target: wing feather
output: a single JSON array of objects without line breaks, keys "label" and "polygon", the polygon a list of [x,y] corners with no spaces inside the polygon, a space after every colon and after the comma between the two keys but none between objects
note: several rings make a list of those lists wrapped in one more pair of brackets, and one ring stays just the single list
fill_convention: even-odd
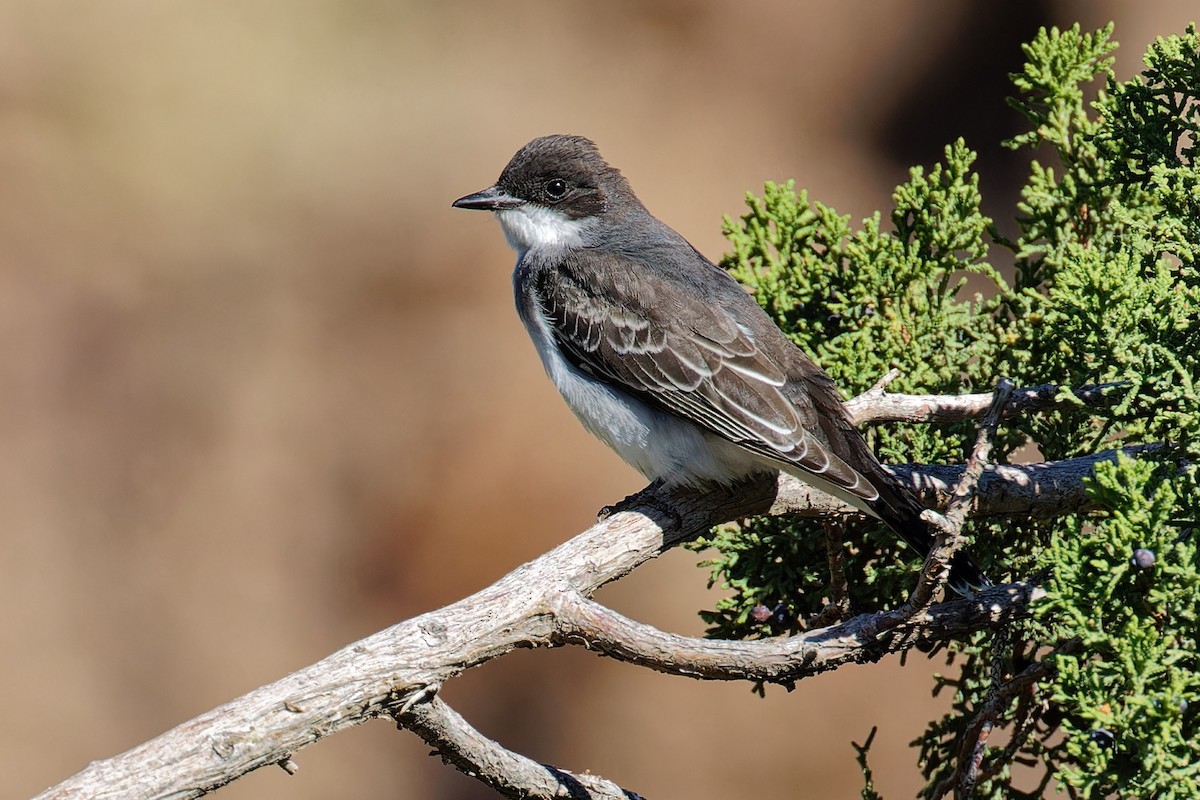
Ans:
[{"label": "wing feather", "polygon": [[[830,436],[829,425],[841,430],[844,412],[829,379],[789,344],[766,318],[754,330],[737,321],[749,314],[762,314],[750,298],[735,314],[720,302],[688,302],[688,291],[664,291],[653,283],[671,279],[660,272],[635,270],[636,263],[610,255],[595,253],[568,259],[558,268],[543,271],[536,289],[556,344],[573,364],[593,376],[618,385],[642,399],[785,467],[797,467],[871,502],[879,496],[868,480],[831,449],[844,436]],[[779,336],[769,347],[760,345],[757,336]],[[581,258],[608,259],[604,264],[580,264]],[[817,399],[809,396],[808,388],[816,389]],[[797,377],[796,359],[803,368]],[[811,375],[815,383],[802,385]]]}]

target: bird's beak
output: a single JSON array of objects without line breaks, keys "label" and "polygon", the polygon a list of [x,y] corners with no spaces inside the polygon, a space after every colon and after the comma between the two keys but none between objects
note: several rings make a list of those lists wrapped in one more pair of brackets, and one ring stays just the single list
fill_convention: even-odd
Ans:
[{"label": "bird's beak", "polygon": [[495,211],[518,207],[525,202],[505,193],[495,185],[481,191],[461,197],[453,202],[453,207],[474,210],[484,210]]}]

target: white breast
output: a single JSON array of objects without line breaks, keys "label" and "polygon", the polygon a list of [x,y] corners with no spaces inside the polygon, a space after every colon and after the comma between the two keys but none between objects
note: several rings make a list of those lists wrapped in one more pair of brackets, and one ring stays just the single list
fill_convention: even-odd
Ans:
[{"label": "white breast", "polygon": [[556,210],[530,203],[526,203],[518,207],[495,212],[509,245],[522,257],[531,250],[556,250],[583,246],[587,223],[583,220],[574,220]]},{"label": "white breast", "polygon": [[590,432],[609,446],[625,461],[650,480],[660,479],[668,484],[726,483],[765,469],[761,459],[748,451],[703,430],[686,421],[653,408],[631,395],[581,372],[564,357],[553,338],[550,326],[531,287],[516,285],[518,311],[548,374],[575,415]]}]

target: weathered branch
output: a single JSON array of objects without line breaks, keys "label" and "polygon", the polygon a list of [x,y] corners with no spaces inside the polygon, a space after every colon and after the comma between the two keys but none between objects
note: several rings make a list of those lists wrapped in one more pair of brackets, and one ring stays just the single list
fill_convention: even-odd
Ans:
[{"label": "weathered branch", "polygon": [[558,595],[551,604],[560,641],[581,644],[592,650],[614,658],[670,674],[713,680],[754,680],[788,686],[802,679],[848,664],[874,661],[889,653],[907,649],[917,644],[959,637],[1027,614],[1030,604],[1042,594],[1033,584],[1017,583],[991,588],[973,599],[957,599],[933,606],[923,616],[911,617],[884,628],[878,622],[892,613],[862,614],[842,623],[790,636],[755,640],[718,640],[687,637],[669,633],[632,620],[575,592]]},{"label": "weathered branch", "polygon": [[1031,664],[1007,682],[1003,681],[1003,648],[999,648],[1000,652],[993,656],[990,685],[983,706],[971,721],[962,735],[955,769],[934,788],[931,797],[940,799],[953,790],[957,799],[969,798],[980,779],[988,779],[1009,762],[1019,745],[1021,739],[1028,736],[1029,730],[1024,716],[1033,710],[1028,708],[1017,714],[1017,731],[992,769],[983,771],[982,766],[991,732],[1014,697],[1035,687],[1038,681],[1053,673],[1053,669],[1045,660]]},{"label": "weathered branch", "polygon": [[506,749],[479,733],[434,693],[413,703],[407,710],[398,710],[394,716],[400,727],[410,729],[435,749],[445,762],[452,764],[462,772],[477,778],[503,796],[517,800],[555,800],[561,798],[576,800],[643,800],[639,795],[625,790],[608,780],[591,774],[576,774],[540,763]]},{"label": "weathered branch", "polygon": [[[614,515],[471,597],[396,625],[352,645],[311,666],[202,715],[122,755],[90,765],[76,776],[42,794],[40,798],[80,798],[101,796],[195,798],[259,767],[287,762],[300,749],[333,732],[382,715],[425,687],[438,685],[469,668],[523,646],[552,644],[558,635],[549,601],[571,591],[585,597],[670,547],[720,523],[753,514],[795,514],[826,517],[858,512],[784,475],[777,483],[764,478],[729,491],[672,494],[657,489],[634,497],[625,511]],[[1114,459],[1115,452],[1051,464],[985,469],[969,515],[1066,513],[1087,509],[1081,481],[1098,461]],[[932,469],[912,467],[897,471],[930,494],[954,479],[962,468],[946,467]],[[834,665],[862,657],[856,635],[839,635],[823,644],[850,651],[841,657],[827,656],[810,663]],[[957,602],[950,604],[943,631],[950,635],[975,629]],[[802,648],[816,641],[810,638],[785,646]],[[807,632],[808,638],[839,629]],[[756,643],[721,643],[735,648]]]},{"label": "weathered branch", "polygon": [[[967,515],[971,518],[1012,516],[1029,517],[1053,517],[1092,510],[1082,480],[1091,474],[1097,463],[1116,460],[1119,454],[1134,458],[1154,445],[1136,445],[1066,460],[1026,465],[995,465],[986,467],[980,477],[976,492],[967,502]],[[850,506],[792,479],[780,480],[779,491],[769,511],[773,515],[789,514],[810,517],[839,517],[856,512]],[[915,489],[926,506],[945,508],[965,468],[960,465],[904,465],[892,468],[893,472]]]},{"label": "weathered branch", "polygon": [[[946,423],[978,418],[985,413],[992,401],[992,392],[963,395],[914,395],[886,392],[885,388],[894,374],[889,373],[866,392],[848,401],[846,405],[856,425],[881,422]],[[1022,413],[1065,406],[1081,406],[1102,407],[1115,404],[1122,399],[1120,389],[1126,387],[1127,383],[1118,382],[1085,386],[1072,390],[1056,384],[1050,384],[1014,389],[1001,415],[1007,417]]]},{"label": "weathered branch", "polygon": [[[75,776],[41,794],[39,798],[189,798],[203,795],[261,766],[280,765],[294,772],[294,754],[322,737],[373,718],[394,715],[405,725],[421,729],[446,757],[464,764],[491,760],[515,789],[535,791],[518,777],[530,765],[492,743],[473,738],[479,735],[431,696],[442,683],[472,667],[519,648],[581,642],[609,655],[670,672],[720,679],[751,678],[785,683],[853,661],[864,661],[926,641],[959,636],[1025,611],[1036,590],[1025,583],[995,588],[975,599],[946,602],[908,620],[891,620],[890,613],[863,616],[795,637],[748,642],[724,642],[677,637],[633,622],[586,600],[599,586],[619,578],[669,548],[724,522],[758,514],[835,518],[858,512],[790,478],[763,477],[732,488],[701,493],[647,489],[624,504],[622,510],[469,598],[396,625],[349,646],[304,669],[206,713],[117,757],[91,764]],[[985,469],[964,512],[971,517],[998,515],[1058,515],[1088,510],[1082,482],[1098,461],[1115,459],[1116,451],[1068,461],[1023,467],[1001,466]],[[908,467],[895,470],[920,491],[928,504],[943,505],[962,467]],[[603,796],[620,788],[539,766],[559,786]]]}]

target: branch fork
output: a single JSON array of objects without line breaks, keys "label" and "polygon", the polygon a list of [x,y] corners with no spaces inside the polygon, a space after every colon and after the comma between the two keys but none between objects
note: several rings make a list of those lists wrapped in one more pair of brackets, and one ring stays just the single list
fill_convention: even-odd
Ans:
[{"label": "branch fork", "polygon": [[[929,514],[941,532],[908,600],[897,610],[853,617],[794,636],[752,641],[721,641],[677,636],[631,620],[589,599],[600,586],[618,579],[668,549],[722,523],[754,515],[797,515],[836,520],[858,511],[787,476],[751,480],[731,491],[669,493],[652,485],[598,523],[469,598],[400,623],[346,647],[316,663],[187,722],[123,754],[95,763],[37,797],[42,799],[110,797],[197,798],[261,766],[275,764],[295,773],[295,753],[322,737],[373,718],[390,717],[422,737],[444,759],[508,797],[637,799],[637,795],[597,776],[574,774],[514,754],[476,731],[438,696],[442,684],[462,672],[518,648],[581,644],[598,653],[673,674],[713,680],[758,680],[785,685],[848,663],[876,660],[884,654],[955,638],[1027,615],[1041,589],[1026,581],[989,588],[973,599],[932,600],[944,583],[966,519],[998,515],[1058,515],[1089,510],[1082,482],[1097,462],[1140,450],[1129,448],[1061,462],[1020,467],[985,465],[996,422],[1020,403],[1041,407],[1059,402],[1060,391],[1014,390],[1002,383],[987,399],[888,395],[891,373],[849,405],[858,422],[911,419],[916,407],[923,422],[986,416],[967,467],[908,466],[895,469],[932,506],[945,506],[945,514]],[[1076,393],[1084,403],[1108,401],[1102,386]]]}]

